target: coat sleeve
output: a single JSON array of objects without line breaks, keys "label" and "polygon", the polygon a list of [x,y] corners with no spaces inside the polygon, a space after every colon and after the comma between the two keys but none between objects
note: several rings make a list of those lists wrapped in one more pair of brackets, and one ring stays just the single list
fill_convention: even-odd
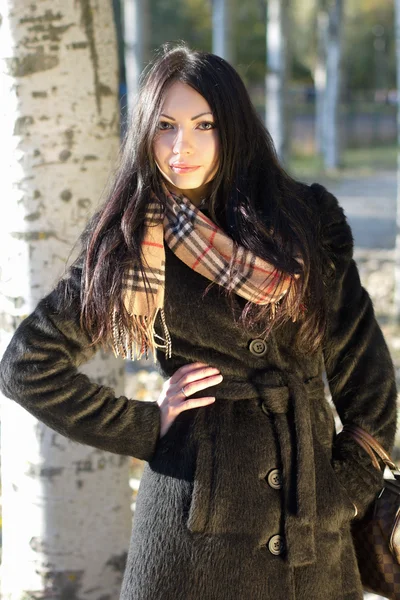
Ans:
[{"label": "coat sleeve", "polygon": [[80,326],[80,286],[82,269],[78,262],[69,269],[66,277],[60,280],[54,290],[40,301],[35,309],[17,328],[0,362],[0,390],[7,397],[14,400],[46,425],[72,440],[113,453],[130,456],[149,461],[155,452],[160,430],[160,409],[157,402],[145,402],[129,399],[124,396],[116,397],[113,389],[93,382],[85,375],[78,372],[77,367],[91,358],[100,347],[89,347],[90,339]]},{"label": "coat sleeve", "polygon": [[[333,402],[343,424],[352,422],[363,428],[378,440],[390,454],[393,448],[396,430],[396,409],[397,393],[394,367],[384,338],[375,316],[371,298],[361,283],[358,269],[353,257],[353,236],[343,211],[334,195],[318,184],[312,184],[312,188],[317,196],[321,217],[321,235],[331,274],[326,287],[328,302],[328,321],[323,346],[325,367]],[[383,484],[383,474],[374,467],[368,454],[349,435],[339,433],[333,442],[332,465],[338,479],[357,508],[357,520],[363,516]],[[382,469],[384,463],[379,459]]]}]

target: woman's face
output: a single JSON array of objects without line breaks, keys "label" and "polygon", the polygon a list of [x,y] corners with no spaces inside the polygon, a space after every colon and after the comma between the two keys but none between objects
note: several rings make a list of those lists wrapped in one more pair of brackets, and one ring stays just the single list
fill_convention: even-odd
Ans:
[{"label": "woman's face", "polygon": [[205,98],[187,84],[176,82],[171,85],[166,93],[162,107],[157,133],[153,145],[155,160],[158,168],[166,181],[168,187],[174,191],[182,192],[197,206],[207,193],[207,185],[214,177],[218,169],[219,157],[219,137],[210,107]]}]

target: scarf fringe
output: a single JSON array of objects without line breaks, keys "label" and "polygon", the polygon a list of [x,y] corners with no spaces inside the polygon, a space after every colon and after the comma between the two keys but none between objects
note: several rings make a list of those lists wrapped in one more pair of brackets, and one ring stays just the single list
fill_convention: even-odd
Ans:
[{"label": "scarf fringe", "polygon": [[[171,337],[166,322],[164,309],[159,306],[149,319],[147,316],[137,315],[131,315],[132,321],[130,329],[126,330],[124,329],[121,315],[114,309],[112,313],[112,347],[115,357],[121,357],[132,361],[140,359],[144,354],[147,360],[150,350],[153,354],[154,362],[156,362],[156,348],[164,350],[166,358],[171,358],[172,354],[172,344]],[[275,319],[277,309],[284,298],[280,298],[277,302],[271,302],[269,318],[271,320]],[[154,326],[158,313],[160,313],[162,328],[164,337],[158,335],[155,331]],[[293,282],[288,289],[287,296],[287,300],[290,307],[295,298],[295,292]],[[296,322],[297,316],[292,313],[292,321]],[[158,344],[155,339],[159,338],[164,344]]]},{"label": "scarf fringe", "polygon": [[[122,317],[114,308],[112,314],[112,347],[115,357],[120,357],[130,360],[139,360],[144,354],[147,360],[149,351],[153,352],[154,363],[156,360],[156,347],[164,350],[167,358],[171,358],[172,352],[172,346],[171,337],[166,324],[164,309],[159,307],[150,318],[140,315],[131,315],[132,319],[131,327],[127,331],[123,328]],[[154,325],[159,311],[160,314],[164,338],[160,336],[155,332]],[[161,339],[165,344],[157,344],[156,338]]]}]

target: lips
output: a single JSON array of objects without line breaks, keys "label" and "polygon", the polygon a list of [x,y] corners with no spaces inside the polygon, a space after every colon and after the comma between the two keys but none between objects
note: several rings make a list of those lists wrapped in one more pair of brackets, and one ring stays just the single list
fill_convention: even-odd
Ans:
[{"label": "lips", "polygon": [[200,167],[198,166],[193,166],[187,165],[183,163],[172,163],[170,166],[173,171],[177,173],[187,173],[192,172],[198,169]]}]

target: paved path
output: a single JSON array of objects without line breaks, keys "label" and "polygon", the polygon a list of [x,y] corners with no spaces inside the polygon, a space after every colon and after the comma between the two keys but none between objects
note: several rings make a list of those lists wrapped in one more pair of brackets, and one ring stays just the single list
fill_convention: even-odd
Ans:
[{"label": "paved path", "polygon": [[355,177],[345,176],[339,180],[324,185],[337,196],[345,211],[353,231],[356,246],[360,248],[370,248],[391,249],[395,247],[396,224],[396,173],[392,171],[379,171],[373,174]]}]

